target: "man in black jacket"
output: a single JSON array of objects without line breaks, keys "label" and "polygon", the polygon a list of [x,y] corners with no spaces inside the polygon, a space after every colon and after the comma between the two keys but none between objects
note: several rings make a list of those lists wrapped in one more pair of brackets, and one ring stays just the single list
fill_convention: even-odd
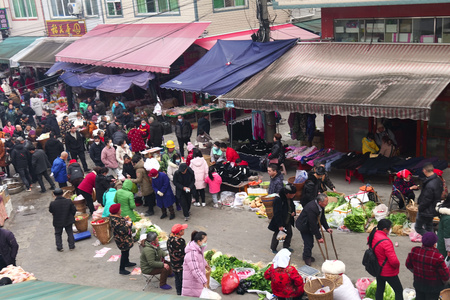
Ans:
[{"label": "man in black jacket", "polygon": [[49,126],[54,133],[58,136],[60,136],[60,128],[58,123],[56,119],[56,116],[49,111],[44,111],[43,116],[44,114],[46,118],[45,121],[45,125]]},{"label": "man in black jacket", "polygon": [[270,182],[268,190],[268,194],[279,193],[283,187],[284,186],[283,182],[284,178],[279,169],[278,165],[274,164],[270,164],[268,167],[268,171],[267,171],[270,177]]},{"label": "man in black jacket", "polygon": [[113,144],[118,145],[122,141],[126,141],[127,145],[129,142],[129,140],[127,135],[122,128],[122,126],[119,126],[117,131],[115,131],[111,138],[113,142]]},{"label": "man in black jacket", "polygon": [[95,110],[97,114],[102,116],[105,115],[106,115],[106,107],[104,103],[98,98],[96,98],[95,101]]},{"label": "man in black jacket", "polygon": [[190,140],[192,133],[192,128],[190,123],[185,120],[183,116],[179,115],[178,120],[175,126],[175,132],[178,142],[179,146],[179,150],[182,157],[184,157],[184,145],[188,145],[187,144]]},{"label": "man in black jacket", "polygon": [[433,218],[438,215],[435,209],[436,205],[441,199],[443,189],[443,185],[442,181],[434,172],[434,166],[430,163],[423,166],[423,172],[426,177],[423,183],[422,190],[419,196],[418,201],[419,206],[416,220],[415,227],[416,232],[423,236],[427,232],[432,232],[433,228]]},{"label": "man in black jacket", "polygon": [[184,163],[181,163],[178,170],[174,174],[173,178],[173,182],[176,188],[176,196],[179,200],[183,210],[183,214],[185,218],[185,222],[189,220],[191,203],[193,194],[195,190],[195,176],[193,170]]},{"label": "man in black jacket", "polygon": [[16,171],[19,175],[26,187],[27,191],[31,192],[31,186],[32,180],[29,172],[28,163],[29,158],[30,154],[28,150],[24,146],[24,140],[21,136],[16,139],[16,144],[13,149],[11,155],[11,160],[14,167]]},{"label": "man in black jacket", "polygon": [[77,129],[77,128],[72,125],[69,132],[66,135],[65,141],[66,145],[66,149],[70,154],[72,159],[76,159],[79,157],[81,162],[83,166],[84,172],[88,172],[89,171],[85,158],[85,152],[84,138]]},{"label": "man in black jacket", "polygon": [[310,202],[314,200],[321,191],[321,187],[322,181],[325,176],[325,168],[319,166],[316,170],[315,172],[311,172],[308,174],[308,178],[305,183],[300,200],[301,203],[304,208],[309,202]]},{"label": "man in black jacket", "polygon": [[50,163],[53,164],[53,161],[58,157],[59,157],[64,150],[64,146],[62,142],[58,140],[55,133],[51,131],[50,136],[50,137],[45,144],[45,152],[47,156]]},{"label": "man in black jacket", "polygon": [[19,246],[16,240],[14,235],[11,231],[4,229],[0,228],[0,270],[7,266],[11,264],[15,266],[16,264],[16,257],[18,252]]},{"label": "man in black jacket", "polygon": [[296,228],[300,231],[304,244],[303,259],[306,265],[310,266],[315,260],[312,256],[312,249],[314,245],[314,236],[319,243],[325,243],[319,229],[319,225],[318,221],[320,217],[320,223],[325,229],[328,233],[332,234],[332,231],[329,227],[325,217],[325,213],[324,209],[328,203],[328,198],[326,194],[319,194],[314,201],[310,201],[303,209],[295,224]]},{"label": "man in black jacket", "polygon": [[37,149],[32,145],[29,150],[32,156],[31,160],[32,162],[32,171],[36,174],[39,184],[41,188],[41,193],[45,193],[46,191],[44,183],[42,177],[44,176],[50,185],[50,190],[54,190],[55,186],[54,182],[48,174],[47,169],[52,166],[49,161],[43,149]]},{"label": "man in black jacket", "polygon": [[72,201],[63,197],[62,196],[64,191],[59,188],[54,190],[53,195],[55,196],[55,200],[51,202],[49,207],[49,211],[53,216],[53,225],[55,229],[55,236],[57,251],[63,252],[62,235],[63,230],[64,228],[68,236],[69,249],[71,250],[75,249],[75,243],[72,226],[74,224],[75,220],[76,209]]},{"label": "man in black jacket", "polygon": [[89,151],[90,158],[91,158],[95,165],[96,166],[104,167],[104,163],[101,160],[101,153],[105,145],[100,139],[98,136],[95,136],[94,139],[94,143],[90,146]]},{"label": "man in black jacket", "polygon": [[152,117],[149,118],[150,134],[150,145],[148,146],[155,147],[161,147],[162,143],[163,133],[164,135],[164,129],[161,123],[160,123]]},{"label": "man in black jacket", "polygon": [[201,129],[209,135],[210,133],[210,127],[209,114],[205,114],[204,116],[198,119],[197,136],[200,135],[199,132],[200,128]]}]

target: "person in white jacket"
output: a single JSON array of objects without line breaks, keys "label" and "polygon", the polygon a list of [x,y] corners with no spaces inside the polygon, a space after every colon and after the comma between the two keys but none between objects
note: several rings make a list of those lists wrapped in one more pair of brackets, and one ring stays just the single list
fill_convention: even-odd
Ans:
[{"label": "person in white jacket", "polygon": [[131,157],[133,156],[131,151],[125,140],[121,140],[123,141],[120,141],[116,150],[116,159],[118,163],[118,169],[121,171],[123,169],[124,159],[123,160],[124,155],[129,155],[127,156]]},{"label": "person in white jacket", "polygon": [[206,207],[205,198],[205,189],[207,185],[205,180],[208,175],[208,171],[209,167],[205,159],[204,159],[200,150],[194,147],[193,152],[193,158],[190,163],[190,168],[194,171],[195,177],[195,188],[196,186],[195,197],[196,201],[193,206],[200,206],[200,196],[202,201],[201,205]]}]

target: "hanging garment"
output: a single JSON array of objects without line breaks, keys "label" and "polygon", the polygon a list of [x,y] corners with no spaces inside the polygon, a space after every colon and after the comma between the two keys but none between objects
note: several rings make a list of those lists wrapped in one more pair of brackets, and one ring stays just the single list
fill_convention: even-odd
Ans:
[{"label": "hanging garment", "polygon": [[315,119],[316,119],[316,115],[314,114],[306,114],[307,116],[306,128],[306,132],[307,138],[309,142],[312,142],[316,128]]},{"label": "hanging garment", "polygon": [[253,138],[254,140],[265,139],[265,118],[264,113],[265,112],[253,110],[255,111],[252,111],[252,132]]}]

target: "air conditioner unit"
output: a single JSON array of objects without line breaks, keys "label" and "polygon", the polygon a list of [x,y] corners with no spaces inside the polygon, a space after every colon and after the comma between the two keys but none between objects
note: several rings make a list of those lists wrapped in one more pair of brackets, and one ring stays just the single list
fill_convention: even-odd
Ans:
[{"label": "air conditioner unit", "polygon": [[72,15],[77,15],[82,14],[82,7],[81,3],[77,1],[76,3],[68,3],[67,8],[69,14]]}]

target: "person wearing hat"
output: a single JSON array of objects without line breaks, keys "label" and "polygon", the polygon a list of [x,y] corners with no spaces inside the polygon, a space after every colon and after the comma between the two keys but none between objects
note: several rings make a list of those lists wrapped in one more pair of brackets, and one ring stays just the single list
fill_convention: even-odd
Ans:
[{"label": "person wearing hat", "polygon": [[303,206],[303,209],[300,215],[297,219],[295,223],[296,228],[300,231],[304,244],[303,259],[308,266],[316,260],[312,256],[312,249],[314,245],[314,236],[319,243],[324,243],[323,237],[320,232],[319,221],[320,219],[320,225],[322,225],[328,233],[332,234],[332,229],[330,229],[326,220],[325,216],[325,212],[324,208],[328,205],[328,198],[326,194],[322,193],[322,194],[317,195],[315,200],[310,202],[305,206]]},{"label": "person wearing hat", "polygon": [[161,158],[160,169],[160,171],[165,172],[167,172],[168,162],[171,161],[174,154],[178,154],[181,158],[181,154],[177,151],[175,149],[175,144],[172,140],[168,140],[166,143],[166,147],[163,154]]},{"label": "person wearing hat", "polygon": [[173,183],[176,188],[176,195],[179,201],[182,208],[184,217],[185,217],[185,221],[188,221],[190,217],[190,212],[192,196],[195,190],[195,176],[193,170],[189,167],[188,167],[186,163],[180,163],[178,170],[174,172],[173,179]]},{"label": "person wearing hat", "polygon": [[159,172],[155,169],[151,169],[148,175],[152,178],[151,182],[153,190],[156,196],[156,205],[161,208],[162,212],[161,219],[166,218],[167,216],[167,208],[169,209],[170,215],[170,220],[175,219],[175,213],[173,205],[175,203],[175,199],[174,195],[170,186],[170,181],[167,175],[163,172]]},{"label": "person wearing hat", "polygon": [[445,262],[444,256],[435,248],[438,238],[434,232],[427,232],[422,237],[422,246],[413,247],[408,255],[406,262],[406,266],[414,275],[413,285],[416,292],[416,300],[431,300],[438,299],[441,291],[445,288],[445,284],[450,278],[450,272]]},{"label": "person wearing hat", "polygon": [[49,211],[53,216],[53,225],[55,229],[55,235],[56,245],[57,251],[61,252],[63,251],[62,236],[63,229],[65,230],[68,236],[68,242],[70,251],[71,250],[75,249],[75,243],[72,226],[76,222],[74,217],[77,211],[72,201],[63,197],[63,190],[59,188],[56,188],[53,193],[55,200],[51,202],[49,207]]},{"label": "person wearing hat", "polygon": [[167,278],[172,274],[172,270],[169,262],[165,261],[164,258],[167,254],[167,252],[163,251],[160,247],[158,236],[158,234],[154,232],[148,232],[146,237],[147,238],[141,241],[142,248],[142,252],[140,258],[140,263],[142,274],[151,275],[156,275],[160,274],[160,288],[166,290],[172,289],[172,287],[167,284]]},{"label": "person wearing hat", "polygon": [[175,284],[177,292],[177,295],[181,295],[182,289],[182,282],[183,264],[185,255],[185,251],[186,243],[183,237],[185,230],[188,226],[187,224],[175,224],[172,228],[171,233],[167,242],[167,248],[169,253],[170,259],[170,263],[173,271],[175,275]]},{"label": "person wearing hat", "polygon": [[49,175],[47,170],[52,166],[48,160],[48,159],[43,149],[36,149],[34,145],[32,145],[29,150],[31,154],[32,168],[33,171],[36,175],[41,189],[40,193],[45,193],[46,191],[44,183],[42,177],[44,177],[50,185],[50,190],[55,190],[55,184]]},{"label": "person wearing hat", "polygon": [[270,178],[270,182],[268,190],[268,194],[279,193],[283,187],[284,186],[283,182],[284,178],[283,175],[279,170],[279,166],[276,164],[270,164],[267,169],[267,173],[269,174]]},{"label": "person wearing hat", "polygon": [[284,239],[283,248],[293,251],[290,247],[292,236],[292,226],[294,226],[294,217],[296,214],[295,206],[293,202],[296,192],[296,188],[293,184],[288,184],[280,190],[279,196],[275,198],[273,205],[273,217],[268,227],[268,229],[274,232],[271,243],[271,249],[273,253],[277,253],[277,248],[279,241],[277,238],[277,236],[280,231],[284,231],[287,235]]},{"label": "person wearing hat", "polygon": [[187,145],[186,150],[187,148],[187,152],[186,163],[189,167],[190,165],[190,163],[194,156],[193,149],[196,147],[190,142],[188,142]]},{"label": "person wearing hat", "polygon": [[123,217],[129,217],[133,222],[136,221],[136,217],[133,210],[136,208],[135,200],[134,199],[134,195],[132,191],[133,187],[133,182],[128,179],[124,181],[124,182],[121,189],[118,190],[115,195],[114,202],[117,203],[121,204],[121,212]]},{"label": "person wearing hat", "polygon": [[290,260],[291,252],[287,249],[281,249],[276,255],[273,260],[273,264],[266,270],[264,274],[264,278],[271,281],[271,286],[273,294],[280,300],[289,299],[296,300],[300,300],[304,293],[304,284],[303,279],[300,275],[295,267],[290,265]]},{"label": "person wearing hat", "polygon": [[133,245],[134,244],[131,230],[132,222],[129,216],[122,217],[121,204],[117,203],[113,204],[109,207],[110,217],[110,221],[113,232],[114,237],[117,247],[121,250],[121,254],[119,270],[119,274],[124,275],[128,275],[131,273],[124,268],[129,267],[133,267],[137,264],[129,261],[129,252]]},{"label": "person wearing hat", "polygon": [[[419,188],[414,182],[411,178],[412,175],[410,171],[405,169],[396,173],[397,177],[393,184],[396,189],[393,193],[400,199],[404,199],[407,205],[409,202],[409,200],[415,200],[415,195],[414,190],[418,190]],[[399,209],[403,208],[405,204],[403,201],[399,201]]]},{"label": "person wearing hat", "polygon": [[316,199],[317,195],[321,192],[321,185],[325,177],[325,168],[321,166],[318,166],[314,172],[312,172],[308,173],[308,178],[305,183],[301,196],[300,201],[303,207],[304,207],[310,202]]}]

